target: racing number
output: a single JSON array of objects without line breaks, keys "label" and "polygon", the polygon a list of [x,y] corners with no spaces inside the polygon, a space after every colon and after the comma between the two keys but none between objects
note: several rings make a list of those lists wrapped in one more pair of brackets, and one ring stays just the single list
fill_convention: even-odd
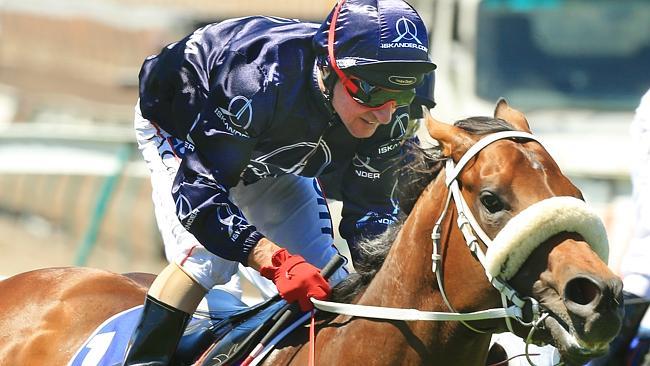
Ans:
[{"label": "racing number", "polygon": [[107,351],[116,333],[117,332],[112,332],[96,334],[87,344],[85,348],[90,349],[84,358],[83,362],[80,366],[97,366]]}]

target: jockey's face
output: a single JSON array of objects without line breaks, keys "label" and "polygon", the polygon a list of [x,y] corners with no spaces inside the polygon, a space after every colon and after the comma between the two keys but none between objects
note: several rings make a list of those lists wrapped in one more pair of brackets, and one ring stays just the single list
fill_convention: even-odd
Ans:
[{"label": "jockey's face", "polygon": [[396,102],[389,102],[379,107],[370,108],[355,101],[339,80],[334,87],[332,101],[333,107],[352,136],[359,138],[366,138],[373,135],[379,125],[389,123],[396,108]]}]

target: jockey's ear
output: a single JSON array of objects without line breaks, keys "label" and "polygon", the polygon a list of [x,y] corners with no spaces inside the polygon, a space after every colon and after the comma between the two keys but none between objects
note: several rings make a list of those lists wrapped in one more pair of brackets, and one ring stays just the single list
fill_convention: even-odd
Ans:
[{"label": "jockey's ear", "polygon": [[426,123],[426,127],[430,136],[439,142],[443,156],[450,157],[457,162],[462,156],[475,142],[468,132],[458,127],[434,119],[427,108],[423,106],[423,113]]},{"label": "jockey's ear", "polygon": [[504,98],[500,98],[495,108],[494,115],[495,118],[499,118],[508,122],[514,126],[517,130],[526,132],[531,133],[531,131],[525,115],[521,112],[509,106],[507,102]]}]

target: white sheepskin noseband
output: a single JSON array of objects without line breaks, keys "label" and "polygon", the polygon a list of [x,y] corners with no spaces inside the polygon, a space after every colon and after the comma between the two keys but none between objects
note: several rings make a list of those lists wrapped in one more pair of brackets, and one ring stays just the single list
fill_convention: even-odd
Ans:
[{"label": "white sheepskin noseband", "polygon": [[588,208],[585,202],[574,197],[563,196],[549,198],[532,205],[513,217],[498,234],[490,245],[486,254],[486,269],[493,277],[497,276],[505,280],[512,278],[518,271],[529,256],[539,245],[560,232],[575,232],[582,236],[603,261],[607,263],[609,252],[608,241],[604,225],[600,218]]}]

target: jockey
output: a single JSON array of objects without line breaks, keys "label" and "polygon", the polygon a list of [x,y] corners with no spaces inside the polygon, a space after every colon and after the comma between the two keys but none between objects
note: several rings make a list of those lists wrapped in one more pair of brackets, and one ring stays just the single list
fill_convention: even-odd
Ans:
[{"label": "jockey", "polygon": [[[311,309],[310,297],[325,299],[331,287],[318,271],[338,252],[333,245],[332,224],[317,176],[330,175],[344,206],[339,230],[356,258],[356,244],[362,237],[380,233],[396,219],[397,207],[391,196],[395,183],[393,163],[401,154],[416,88],[435,67],[428,57],[428,40],[424,23],[414,9],[402,0],[340,0],[322,25],[266,16],[240,18],[207,25],[145,60],[140,72],[139,101],[135,109],[135,128],[139,147],[151,172],[156,219],[171,263],[159,274],[148,292],[142,315],[127,352],[124,365],[168,365],[187,322],[209,288],[229,281],[241,264],[260,272],[287,302],[298,302],[303,311]],[[335,284],[348,274],[341,268],[329,279]]]}]

